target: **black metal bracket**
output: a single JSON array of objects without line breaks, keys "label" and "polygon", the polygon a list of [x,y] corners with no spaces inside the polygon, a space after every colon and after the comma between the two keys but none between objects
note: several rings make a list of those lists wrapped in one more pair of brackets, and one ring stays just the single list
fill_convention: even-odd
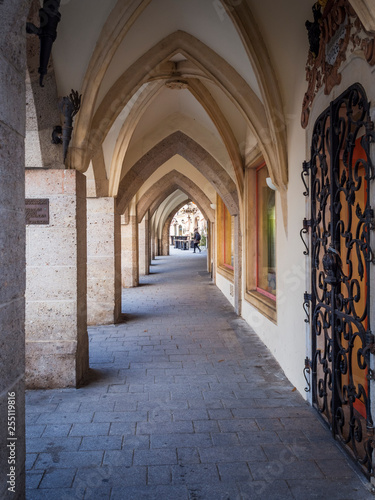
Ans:
[{"label": "black metal bracket", "polygon": [[37,35],[40,40],[40,64],[38,70],[40,77],[39,82],[41,87],[43,87],[43,77],[47,74],[48,66],[53,44],[57,36],[57,26],[61,19],[61,15],[59,9],[61,0],[44,0],[43,7],[39,10],[40,26],[38,27],[31,23],[30,22],[26,23],[26,31],[28,34]]},{"label": "black metal bracket", "polygon": [[308,376],[310,376],[312,367],[312,362],[307,356],[305,359],[304,369],[303,367],[303,373],[307,386],[304,388],[305,392],[310,392],[311,388],[311,384],[309,379]]},{"label": "black metal bracket", "polygon": [[303,183],[305,187],[305,191],[303,193],[304,196],[309,196],[309,188],[305,178],[309,176],[309,171],[311,167],[311,162],[304,161],[302,167],[301,178]]},{"label": "black metal bracket", "polygon": [[310,321],[310,314],[309,310],[310,306],[310,303],[312,299],[312,294],[306,293],[305,291],[304,296],[303,308],[307,317],[304,321],[305,323],[309,323]]},{"label": "black metal bracket", "polygon": [[60,110],[64,117],[64,123],[62,129],[63,158],[65,163],[67,157],[68,147],[71,139],[73,127],[73,118],[78,112],[80,108],[82,95],[79,95],[78,91],[71,90],[71,94],[62,98],[59,103]]},{"label": "black metal bracket", "polygon": [[308,232],[309,227],[313,226],[312,225],[312,219],[307,220],[309,219],[304,218],[303,221],[303,226],[300,232],[300,237],[305,247],[305,249],[303,252],[304,255],[308,256],[309,254],[309,250],[308,246],[305,241],[303,237],[303,234],[307,234]]},{"label": "black metal bracket", "polygon": [[54,144],[62,144],[63,140],[62,139],[62,127],[59,125],[58,125],[54,127],[52,133],[52,137],[51,142]]}]

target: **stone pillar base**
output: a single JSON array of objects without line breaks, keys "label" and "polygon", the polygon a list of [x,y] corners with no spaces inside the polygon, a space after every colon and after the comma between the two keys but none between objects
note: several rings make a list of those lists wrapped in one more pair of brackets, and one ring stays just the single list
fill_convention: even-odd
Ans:
[{"label": "stone pillar base", "polygon": [[88,223],[87,230],[87,265],[88,269],[87,304],[88,311],[87,316],[88,325],[99,325],[116,323],[119,319],[121,312],[121,234],[120,215],[115,214],[114,198],[105,197],[101,198],[87,198],[87,219]]},{"label": "stone pillar base", "polygon": [[150,255],[150,244],[149,227],[148,212],[143,219],[139,224],[139,275],[149,275]]},{"label": "stone pillar base", "polygon": [[26,169],[26,198],[41,198],[49,200],[49,223],[45,225],[26,225],[26,232],[26,386],[33,389],[40,388],[76,387],[85,379],[88,369],[88,342],[86,318],[87,313],[86,292],[86,255],[86,191],[85,176],[74,170],[66,170]]},{"label": "stone pillar base", "polygon": [[139,283],[138,254],[138,224],[136,215],[129,215],[128,222],[129,223],[121,225],[121,241],[122,249],[121,253],[122,279],[122,286],[125,288],[136,287]]}]

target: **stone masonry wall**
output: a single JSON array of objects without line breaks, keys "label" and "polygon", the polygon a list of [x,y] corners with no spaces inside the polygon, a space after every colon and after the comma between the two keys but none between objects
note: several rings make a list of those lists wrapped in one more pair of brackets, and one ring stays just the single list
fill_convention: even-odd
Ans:
[{"label": "stone masonry wall", "polygon": [[[0,196],[0,426],[0,499],[24,499],[25,482],[24,471],[25,451],[24,430],[24,354],[25,350],[24,321],[25,257],[24,183],[24,174],[25,154],[24,147],[25,125],[25,70],[26,66],[25,25],[29,2],[25,0],[4,1],[0,6]],[[12,409],[12,394],[16,399],[15,436],[11,436],[12,426],[8,429],[7,421]],[[9,437],[17,437],[13,451]],[[11,456],[14,450],[15,456]]]}]

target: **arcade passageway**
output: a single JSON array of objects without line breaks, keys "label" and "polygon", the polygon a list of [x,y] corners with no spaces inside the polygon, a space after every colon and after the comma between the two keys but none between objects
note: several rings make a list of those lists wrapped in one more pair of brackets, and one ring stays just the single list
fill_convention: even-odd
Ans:
[{"label": "arcade passageway", "polygon": [[188,500],[303,499],[324,498],[350,500],[372,498],[368,484],[358,475],[319,420],[316,413],[288,381],[270,352],[233,309],[206,272],[206,255],[172,249],[171,256],[159,257],[152,262],[151,274],[141,279],[141,286],[123,291],[124,320],[121,324],[90,328],[90,383],[83,388],[32,391],[27,394],[27,499]]}]

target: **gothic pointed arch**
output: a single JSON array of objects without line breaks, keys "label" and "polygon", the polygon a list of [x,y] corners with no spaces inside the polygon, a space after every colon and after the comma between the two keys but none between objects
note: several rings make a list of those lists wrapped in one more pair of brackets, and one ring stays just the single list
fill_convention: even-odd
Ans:
[{"label": "gothic pointed arch", "polygon": [[204,175],[221,197],[232,215],[239,214],[239,200],[236,185],[222,166],[201,146],[186,135],[181,132],[175,132],[160,142],[139,159],[123,178],[120,183],[116,206],[119,213],[123,213],[130,202],[142,185],[157,169],[160,166],[175,155],[180,155],[189,162]]},{"label": "gothic pointed arch", "polygon": [[185,200],[184,202],[180,203],[173,208],[162,223],[161,236],[161,242],[162,254],[165,255],[169,255],[169,234],[170,226],[174,216],[184,205],[188,203],[189,202]]},{"label": "gothic pointed arch", "polygon": [[150,217],[165,199],[177,189],[181,190],[184,193],[197,204],[202,213],[207,220],[214,221],[215,217],[214,212],[210,206],[211,203],[209,199],[201,189],[192,181],[187,177],[179,172],[173,170],[154,183],[152,187],[144,193],[142,197],[138,202],[137,207],[138,223],[142,220],[147,211],[150,210]]}]

